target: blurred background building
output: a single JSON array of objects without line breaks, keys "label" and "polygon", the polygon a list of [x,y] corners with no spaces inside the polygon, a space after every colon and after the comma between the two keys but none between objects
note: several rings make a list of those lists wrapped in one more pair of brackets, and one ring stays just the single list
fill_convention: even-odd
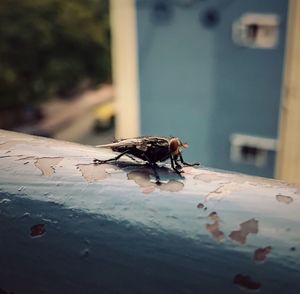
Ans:
[{"label": "blurred background building", "polygon": [[199,161],[207,166],[269,177],[276,177],[295,182],[300,182],[300,94],[299,89],[300,9],[298,0],[243,0],[74,0],[70,1],[46,0],[3,0],[0,9],[0,127],[25,132],[93,145],[110,141],[115,137],[120,138],[144,135],[177,136],[189,143],[190,147],[184,154],[188,161]]}]

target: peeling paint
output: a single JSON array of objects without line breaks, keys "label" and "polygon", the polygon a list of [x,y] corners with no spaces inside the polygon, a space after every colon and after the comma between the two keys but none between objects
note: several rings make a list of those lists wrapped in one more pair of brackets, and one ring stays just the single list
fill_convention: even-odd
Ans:
[{"label": "peeling paint", "polygon": [[30,234],[33,238],[42,236],[45,232],[45,225],[43,224],[37,224],[31,227],[31,234]]},{"label": "peeling paint", "polygon": [[215,240],[222,241],[224,238],[225,237],[223,232],[221,230],[220,232],[219,225],[220,219],[217,213],[215,212],[211,212],[208,216],[208,218],[214,223],[210,224],[206,224],[206,228],[208,232],[210,232],[212,236]]},{"label": "peeling paint", "polygon": [[209,173],[205,172],[207,173],[201,173],[197,175],[194,176],[194,180],[198,180],[203,182],[208,183],[215,181],[229,180],[228,179],[228,177],[221,175],[220,175],[213,173]]},{"label": "peeling paint", "polygon": [[276,198],[278,202],[283,202],[281,203],[289,204],[293,202],[293,198],[289,196],[281,195],[283,194],[279,194],[275,196],[277,197]]},{"label": "peeling paint", "polygon": [[241,244],[242,245],[246,243],[247,237],[250,234],[257,234],[258,232],[258,221],[254,219],[251,219],[247,221],[240,224],[240,230],[232,231],[229,236],[231,239]]},{"label": "peeling paint", "polygon": [[38,158],[35,163],[35,166],[42,171],[42,175],[47,176],[52,176],[55,171],[55,166],[64,158],[60,157],[45,157],[41,158]]},{"label": "peeling paint", "polygon": [[244,187],[243,188],[240,184],[233,182],[228,182],[223,184],[216,189],[208,193],[207,197],[205,198],[209,199],[210,197],[221,196],[226,196],[238,191],[242,190]]},{"label": "peeling paint", "polygon": [[175,180],[170,180],[166,183],[162,183],[162,184],[158,186],[160,190],[164,191],[177,192],[181,191],[183,189],[184,185],[183,183]]},{"label": "peeling paint", "polygon": [[[112,168],[117,169],[117,167],[112,166],[114,165],[104,164],[99,165],[91,164],[77,164],[76,166],[80,171],[85,180],[89,183],[92,183],[98,181],[103,180],[110,176],[110,172]],[[109,171],[109,172],[107,171],[108,169]]]},{"label": "peeling paint", "polygon": [[[215,190],[211,192],[210,196],[220,194],[227,195],[233,192],[238,191],[251,186],[255,187],[280,188],[289,188],[291,185],[282,181],[253,176],[234,173],[224,173],[213,171],[206,170],[202,170],[202,171],[198,169],[198,173],[192,179],[200,181],[207,183],[216,182],[221,182],[222,186]],[[300,193],[300,186],[295,193]],[[234,190],[233,191],[229,185],[234,186]],[[227,190],[226,192],[219,190]],[[296,187],[293,184],[292,187]]]},{"label": "peeling paint", "polygon": [[225,240],[224,239],[224,234],[223,232],[219,230],[219,222],[215,222],[212,224],[206,224],[206,228],[208,232],[210,232],[213,238],[219,241]]},{"label": "peeling paint", "polygon": [[17,157],[21,157],[17,159],[18,161],[21,160],[19,161],[24,160],[36,159],[36,157],[34,156],[25,156],[25,157],[22,155],[21,155]]},{"label": "peeling paint", "polygon": [[260,248],[256,250],[255,250],[253,259],[254,259],[255,262],[261,263],[265,262],[266,259],[268,254],[270,254],[272,250],[272,247],[270,246],[268,246],[264,248]]},{"label": "peeling paint", "polygon": [[133,181],[142,188],[143,193],[149,193],[154,192],[156,188],[161,189],[159,190],[164,191],[177,192],[183,189],[184,185],[183,183],[172,179],[167,181],[166,183],[157,184],[157,183],[151,181],[150,173],[148,171],[144,170],[143,171],[139,170],[135,170],[128,173],[128,179]]},{"label": "peeling paint", "polygon": [[242,290],[251,291],[257,291],[261,288],[261,284],[260,283],[253,280],[252,279],[251,277],[245,275],[239,274],[238,274],[234,277],[233,282],[233,283],[240,287]]}]

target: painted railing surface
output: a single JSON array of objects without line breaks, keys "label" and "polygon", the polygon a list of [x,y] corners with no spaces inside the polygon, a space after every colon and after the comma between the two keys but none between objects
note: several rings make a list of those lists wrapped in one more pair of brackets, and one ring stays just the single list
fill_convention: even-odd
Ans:
[{"label": "painted railing surface", "polygon": [[180,178],[166,164],[158,170],[162,184],[157,186],[152,170],[127,158],[118,164],[93,165],[93,158],[107,159],[113,155],[110,151],[64,142],[1,131],[0,138],[0,293],[146,293],[240,293],[244,291],[260,291],[264,293],[300,293],[300,187],[272,180],[191,167],[184,168],[184,178]]}]

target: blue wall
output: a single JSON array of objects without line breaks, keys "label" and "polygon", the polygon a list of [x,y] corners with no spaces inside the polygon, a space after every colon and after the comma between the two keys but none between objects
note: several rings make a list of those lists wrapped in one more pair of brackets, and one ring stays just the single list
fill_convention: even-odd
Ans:
[{"label": "blue wall", "polygon": [[[288,0],[279,0],[207,1],[195,1],[194,5],[189,6],[179,5],[180,1],[165,1],[169,4],[166,16],[156,20],[153,16],[153,6],[156,1],[136,0],[137,9],[141,113],[141,134],[168,135],[178,136],[190,144],[190,149],[185,152],[185,159],[192,161],[197,160],[208,166],[273,177],[275,154],[270,154],[268,165],[263,168],[233,163],[229,159],[230,147],[229,137],[233,133],[238,133],[277,138],[285,38],[287,6]],[[232,23],[246,12],[275,13],[280,16],[280,36],[279,45],[274,49],[252,49],[238,46],[234,44],[231,37]],[[220,10],[220,21],[215,27],[207,28],[199,20],[199,15],[212,6]]]}]

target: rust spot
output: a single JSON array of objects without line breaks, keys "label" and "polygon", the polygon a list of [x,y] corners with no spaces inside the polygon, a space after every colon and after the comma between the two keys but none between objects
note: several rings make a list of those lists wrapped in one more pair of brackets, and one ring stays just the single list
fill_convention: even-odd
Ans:
[{"label": "rust spot", "polygon": [[197,206],[197,208],[202,209],[205,207],[203,203],[199,203]]},{"label": "rust spot", "polygon": [[258,232],[258,221],[254,219],[250,219],[250,220],[240,224],[240,230],[236,231],[232,231],[229,236],[231,239],[243,245],[244,244],[246,243],[247,238],[248,234],[257,234]]},{"label": "rust spot", "polygon": [[264,262],[266,259],[268,254],[271,253],[272,249],[272,247],[270,246],[266,246],[268,247],[262,248],[257,249],[254,253],[254,261],[259,262]]},{"label": "rust spot", "polygon": [[213,238],[219,241],[222,241],[224,238],[224,234],[221,230],[220,232],[219,225],[220,219],[216,212],[211,212],[208,216],[209,219],[213,221],[213,223],[211,224],[206,224],[206,228],[208,232],[210,232]]},{"label": "rust spot", "polygon": [[42,236],[45,232],[45,225],[43,224],[37,224],[31,227],[31,237],[37,237]]},{"label": "rust spot", "polygon": [[47,176],[51,176],[55,172],[55,168],[54,167],[64,158],[60,157],[44,157],[42,158],[38,158],[35,163],[35,166],[42,171],[42,175]]},{"label": "rust spot", "polygon": [[251,291],[257,291],[261,288],[261,284],[259,282],[253,281],[251,277],[245,275],[239,274],[237,274],[234,278],[233,283],[239,286],[241,289]]},{"label": "rust spot", "polygon": [[276,197],[277,201],[287,204],[289,204],[293,202],[293,198],[289,196],[281,195],[283,194],[280,194],[276,195]]}]

